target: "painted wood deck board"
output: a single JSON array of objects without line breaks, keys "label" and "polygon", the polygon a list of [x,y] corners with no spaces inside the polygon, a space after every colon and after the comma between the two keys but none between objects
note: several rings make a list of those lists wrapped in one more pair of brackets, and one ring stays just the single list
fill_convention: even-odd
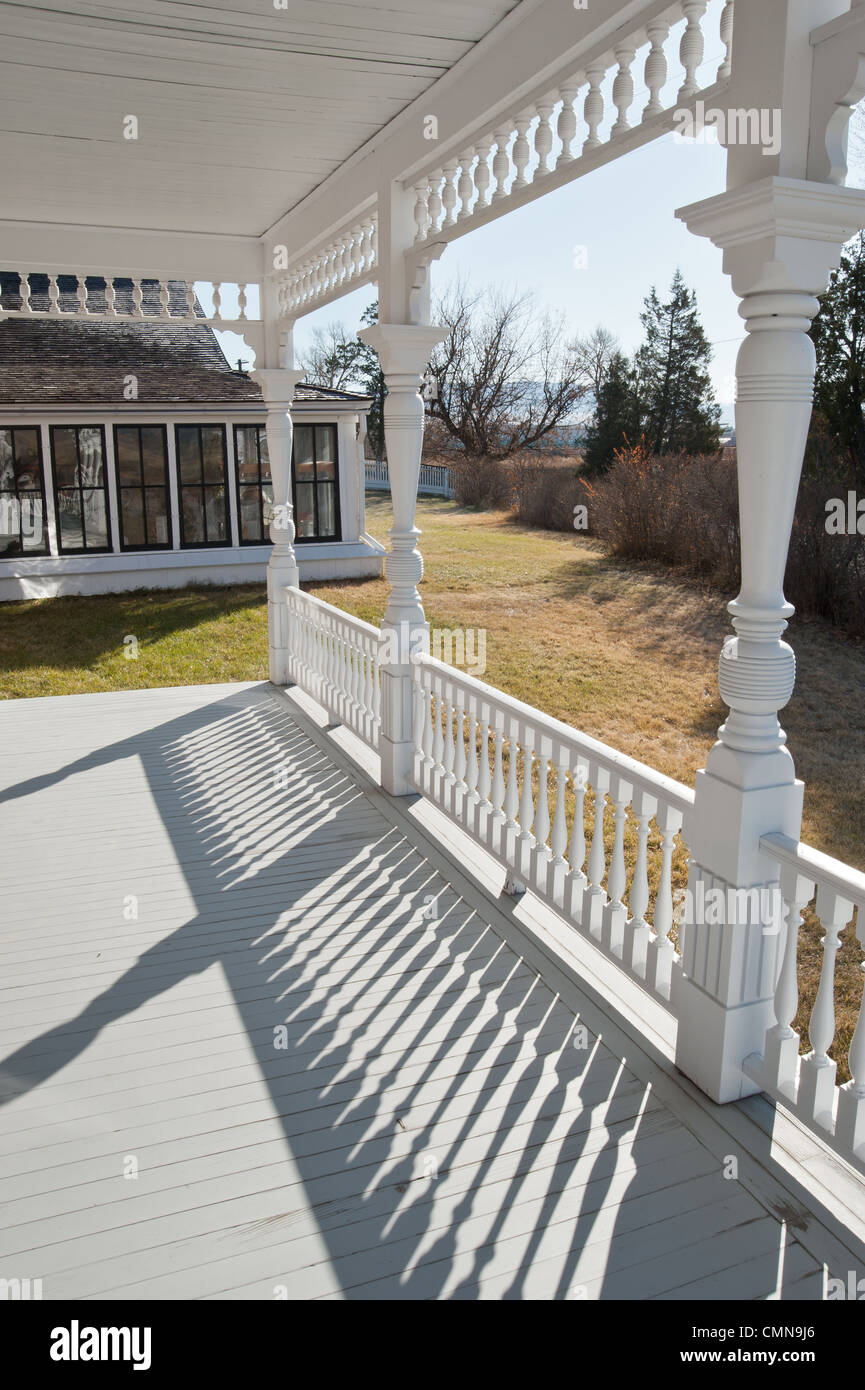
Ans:
[{"label": "painted wood deck board", "polygon": [[0,1277],[42,1278],[44,1298],[273,1298],[280,1289],[301,1298],[530,1298],[821,1297],[822,1266],[749,1186],[724,1178],[718,1152],[658,1096],[631,1052],[608,1043],[603,1026],[577,1031],[578,1014],[447,878],[446,869],[286,701],[265,685],[117,693],[1,703],[0,843],[4,845],[0,971]]}]

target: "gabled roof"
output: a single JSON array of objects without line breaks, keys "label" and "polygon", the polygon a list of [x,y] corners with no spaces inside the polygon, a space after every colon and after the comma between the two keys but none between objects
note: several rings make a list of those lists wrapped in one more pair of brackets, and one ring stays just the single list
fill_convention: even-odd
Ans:
[{"label": "gabled roof", "polygon": [[[231,369],[213,331],[207,324],[172,323],[169,319],[152,321],[88,322],[70,316],[76,305],[74,277],[58,276],[60,310],[70,318],[28,318],[0,320],[0,404],[130,404],[124,393],[129,375],[137,379],[136,403],[239,403],[261,401],[260,388],[246,373]],[[303,383],[298,389],[296,399],[365,403],[368,397]],[[17,309],[20,305],[18,275],[0,272],[0,308]],[[48,276],[30,275],[30,305],[35,310],[48,310]],[[186,285],[181,280],[169,283],[169,312],[178,314],[187,312]],[[93,312],[105,308],[105,280],[87,277],[88,303]],[[117,311],[130,312],[132,305],[132,280],[114,280]],[[143,281],[144,312],[159,313],[157,281]],[[196,299],[195,314],[204,316]]]}]

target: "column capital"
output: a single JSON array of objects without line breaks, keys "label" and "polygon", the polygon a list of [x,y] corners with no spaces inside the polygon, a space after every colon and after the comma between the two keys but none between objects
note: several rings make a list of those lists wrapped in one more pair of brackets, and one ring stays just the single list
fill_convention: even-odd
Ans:
[{"label": "column capital", "polygon": [[723,251],[723,267],[738,295],[793,290],[816,296],[824,291],[831,270],[838,266],[842,246],[865,225],[865,190],[778,176],[771,176],[676,210],[676,216],[696,235],[707,237]]},{"label": "column capital", "polygon": [[448,328],[432,325],[398,324],[377,323],[359,331],[357,336],[377,352],[385,377],[397,375],[410,375],[420,377],[424,374],[434,348],[447,337]]},{"label": "column capital", "polygon": [[305,374],[303,370],[280,368],[263,368],[253,370],[250,374],[252,379],[260,386],[267,409],[290,409],[297,387],[304,379]]}]

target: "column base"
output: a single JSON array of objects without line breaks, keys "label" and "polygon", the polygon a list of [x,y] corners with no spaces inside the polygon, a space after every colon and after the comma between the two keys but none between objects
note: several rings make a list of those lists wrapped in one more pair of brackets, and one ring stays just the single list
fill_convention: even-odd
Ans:
[{"label": "column base", "polygon": [[769,998],[727,1009],[677,968],[672,977],[672,1004],[678,1020],[676,1063],[679,1070],[688,1077],[716,1103],[725,1104],[760,1092],[760,1085],[745,1074],[741,1067],[747,1055],[762,1051],[767,1030],[774,1023],[773,1001]]}]

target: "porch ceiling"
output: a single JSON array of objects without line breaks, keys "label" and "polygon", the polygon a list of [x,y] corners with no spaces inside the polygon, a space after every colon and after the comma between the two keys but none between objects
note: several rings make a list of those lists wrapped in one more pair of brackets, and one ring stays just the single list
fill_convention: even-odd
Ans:
[{"label": "porch ceiling", "polygon": [[[516,5],[518,0],[363,0],[286,0],[282,10],[270,0],[210,0],[206,5],[170,0],[24,0],[24,4],[0,0],[0,161],[5,220],[259,236],[458,61]],[[139,139],[124,139],[123,120],[131,114],[138,118]]]}]

